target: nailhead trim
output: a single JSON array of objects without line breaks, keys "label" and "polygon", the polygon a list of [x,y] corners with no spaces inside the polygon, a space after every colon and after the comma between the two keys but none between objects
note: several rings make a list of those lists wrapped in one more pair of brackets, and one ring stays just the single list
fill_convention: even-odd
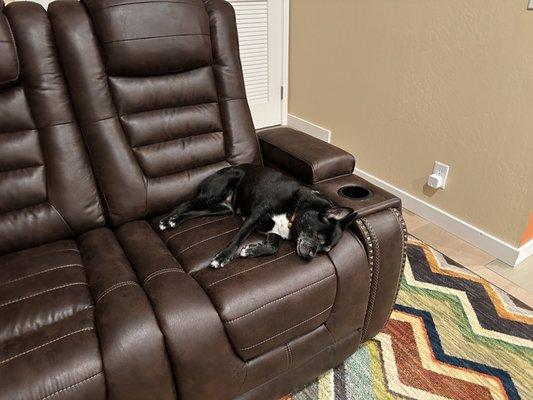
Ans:
[{"label": "nailhead trim", "polygon": [[405,221],[402,214],[399,210],[395,208],[391,208],[390,210],[397,219],[402,231],[402,261],[395,294],[394,299],[387,321],[390,317],[393,308],[396,302],[400,287],[401,282],[403,275],[407,257],[406,250],[406,245],[408,238],[408,233]]},{"label": "nailhead trim", "polygon": [[368,324],[372,318],[379,278],[380,266],[380,256],[379,241],[376,233],[372,225],[368,219],[365,217],[360,219],[365,228],[365,238],[367,243],[368,249],[369,264],[371,265],[371,275],[370,296],[367,311],[366,323],[364,326],[362,334],[362,338],[365,339],[368,327]]}]

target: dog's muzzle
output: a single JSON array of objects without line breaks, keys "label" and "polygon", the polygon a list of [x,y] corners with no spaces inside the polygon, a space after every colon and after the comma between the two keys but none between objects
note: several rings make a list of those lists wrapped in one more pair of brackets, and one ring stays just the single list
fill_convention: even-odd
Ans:
[{"label": "dog's muzzle", "polygon": [[315,245],[311,242],[305,238],[298,238],[297,243],[296,250],[298,255],[305,260],[308,261],[315,257],[318,251],[318,245]]}]

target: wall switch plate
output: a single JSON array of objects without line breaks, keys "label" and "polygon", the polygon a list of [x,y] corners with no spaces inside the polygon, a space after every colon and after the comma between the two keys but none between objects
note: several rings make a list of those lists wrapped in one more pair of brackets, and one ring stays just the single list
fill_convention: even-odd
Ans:
[{"label": "wall switch plate", "polygon": [[446,185],[447,178],[449,170],[449,166],[436,161],[435,161],[433,170],[432,174],[440,176],[442,179],[442,183],[440,187],[442,189],[444,189]]},{"label": "wall switch plate", "polygon": [[533,10],[533,0],[529,0],[527,9],[529,10]]}]

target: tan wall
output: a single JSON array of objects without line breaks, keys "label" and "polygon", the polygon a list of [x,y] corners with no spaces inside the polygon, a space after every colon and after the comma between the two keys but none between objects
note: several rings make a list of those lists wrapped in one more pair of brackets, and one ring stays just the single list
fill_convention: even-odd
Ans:
[{"label": "tan wall", "polygon": [[[332,130],[333,142],[357,155],[358,167],[476,226],[514,246],[518,244],[533,206],[533,11],[526,11],[526,0],[291,0],[290,17],[290,56],[289,113]],[[435,160],[450,164],[451,170],[445,191],[435,191],[424,185]]]}]

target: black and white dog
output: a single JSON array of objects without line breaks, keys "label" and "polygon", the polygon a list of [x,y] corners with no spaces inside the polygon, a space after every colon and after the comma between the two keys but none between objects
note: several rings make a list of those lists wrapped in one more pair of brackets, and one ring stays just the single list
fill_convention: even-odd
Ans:
[{"label": "black and white dog", "polygon": [[[224,168],[207,178],[201,183],[199,195],[195,199],[181,204],[159,222],[159,229],[173,228],[188,219],[211,215],[237,214],[243,217],[244,223],[225,249],[216,254],[210,264],[214,268],[223,267],[236,256],[245,257],[255,257],[275,254],[283,239],[296,241],[297,255],[308,261],[318,254],[330,251],[339,241],[343,231],[357,216],[352,208],[336,207],[318,192],[271,168],[247,164]],[[266,235],[264,242],[246,245],[238,252],[243,242],[254,229]]]}]

